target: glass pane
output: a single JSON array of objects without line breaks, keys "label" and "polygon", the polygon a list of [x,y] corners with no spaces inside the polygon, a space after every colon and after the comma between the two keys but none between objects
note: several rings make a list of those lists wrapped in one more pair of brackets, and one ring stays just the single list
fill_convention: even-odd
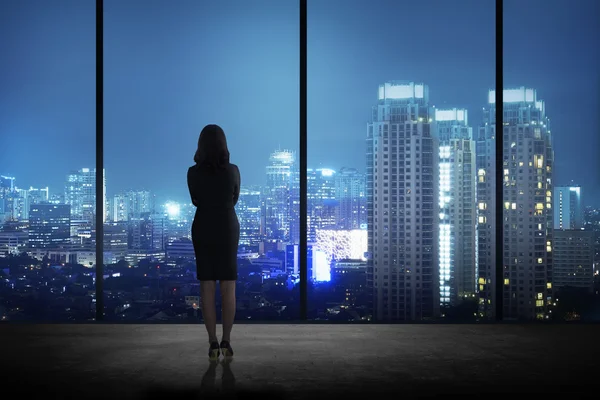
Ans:
[{"label": "glass pane", "polygon": [[600,308],[597,281],[600,229],[600,165],[597,153],[600,145],[597,129],[597,118],[600,96],[598,89],[600,18],[600,5],[594,0],[571,2],[564,0],[519,2],[515,0],[505,0],[504,5],[504,162],[505,166],[504,207],[504,319],[582,321],[598,320]]},{"label": "glass pane", "polygon": [[[186,181],[187,169],[193,165],[200,132],[206,124],[220,124],[226,135],[232,163],[238,165],[241,173],[241,190],[235,210],[241,226],[237,264],[237,320],[297,319],[299,310],[298,290],[287,270],[285,244],[291,236],[298,236],[298,227],[289,223],[292,176],[288,170],[288,153],[275,153],[278,149],[289,150],[291,158],[298,148],[299,10],[297,2],[266,1],[153,1],[149,7],[145,1],[106,0],[105,6],[105,157],[108,210],[104,244],[106,320],[132,320],[197,321],[202,318],[194,250],[191,233],[195,210]],[[214,263],[225,263],[224,251]],[[217,307],[220,308],[220,297],[217,291]],[[225,265],[205,265],[222,269]]]},{"label": "glass pane", "polygon": [[[488,89],[493,89],[495,80],[495,6],[493,1],[377,1],[309,1],[308,18],[308,104],[309,278],[309,315],[314,319],[353,321],[428,321],[451,320],[474,321],[478,319],[478,243],[484,246],[485,255],[492,254],[490,238],[477,241],[477,227],[493,223],[493,197],[481,208],[491,214],[478,214],[476,202],[478,176],[477,153],[480,129],[486,129]],[[486,158],[485,174],[493,176],[493,160]],[[484,267],[490,271],[494,268],[492,256]],[[494,194],[493,186],[486,193]]]},{"label": "glass pane", "polygon": [[95,315],[94,267],[95,263],[95,108],[96,104],[95,77],[95,3],[75,1],[28,1],[0,1],[0,51],[3,61],[0,65],[0,188],[0,321],[46,321],[59,322],[92,320]]}]

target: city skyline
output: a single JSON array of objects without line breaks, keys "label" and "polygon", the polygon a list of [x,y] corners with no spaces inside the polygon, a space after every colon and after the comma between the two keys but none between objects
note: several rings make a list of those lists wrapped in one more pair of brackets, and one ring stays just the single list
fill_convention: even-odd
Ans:
[{"label": "city skyline", "polygon": [[[228,135],[233,162],[240,165],[244,184],[263,185],[264,161],[275,147],[297,149],[297,8],[293,2],[262,2],[247,15],[279,31],[278,40],[262,30],[252,35],[253,56],[232,35],[227,20],[211,34],[217,46],[239,51],[239,57],[216,49],[221,65],[237,65],[245,59],[254,83],[250,84],[231,68],[206,70],[199,55],[214,48],[201,46],[187,24],[196,15],[221,15],[229,6],[184,1],[179,9],[158,3],[140,12],[134,2],[106,2],[105,7],[105,164],[110,193],[128,189],[130,180],[140,185],[131,189],[149,189],[163,199],[185,200],[184,172],[190,164],[198,132],[206,123],[220,122]],[[363,169],[364,131],[369,118],[370,100],[378,83],[392,79],[423,81],[431,87],[431,103],[442,108],[468,108],[473,128],[482,121],[481,108],[485,106],[487,90],[493,89],[495,69],[493,51],[493,6],[471,1],[463,2],[470,10],[474,23],[455,27],[451,34],[466,50],[438,73],[439,65],[430,60],[449,60],[453,50],[441,45],[434,31],[423,33],[424,49],[407,43],[406,54],[411,54],[410,62],[400,55],[367,68],[365,61],[349,62],[358,51],[371,58],[383,47],[373,40],[376,29],[369,30],[369,21],[360,37],[351,28],[383,9],[395,7],[394,2],[381,1],[364,11],[357,7],[337,7],[335,2],[309,2],[308,129],[308,161],[312,167]],[[0,45],[7,56],[19,57],[19,46],[41,44],[46,48],[25,58],[39,65],[46,65],[46,71],[3,65],[0,70],[3,87],[0,133],[16,138],[11,152],[0,150],[0,173],[19,176],[18,186],[49,186],[56,191],[62,187],[62,176],[80,167],[94,167],[94,104],[95,100],[93,6],[81,4],[69,4],[69,13],[79,13],[89,25],[78,22],[66,29],[40,20],[44,38],[28,24],[36,19],[24,18],[32,12],[60,16],[61,6],[37,4],[35,10],[25,11],[11,4],[4,5],[2,32],[14,41]],[[600,141],[592,115],[598,103],[593,81],[584,77],[597,76],[598,48],[585,46],[587,38],[596,36],[589,23],[572,24],[573,8],[555,1],[550,8],[533,1],[523,5],[507,0],[505,24],[505,87],[534,87],[548,104],[557,148],[565,149],[556,159],[556,181],[564,185],[574,180],[586,189],[585,204],[593,204],[600,196],[600,159],[594,156]],[[46,169],[46,178],[20,162],[28,153],[37,158],[58,153],[58,146],[73,156],[56,158]],[[151,41],[157,15],[164,26],[182,18],[181,28],[156,40],[152,48],[141,45],[142,38]],[[434,26],[462,13],[457,7],[442,5],[427,12]],[[72,76],[78,83],[59,94],[48,80],[58,72]],[[528,45],[519,39],[526,32],[540,49],[527,71],[519,67],[521,59],[530,59]],[[566,59],[554,55],[566,53],[578,56],[580,73],[565,79]],[[248,93],[262,92],[271,100],[250,112]],[[339,93],[345,94],[326,106],[334,113],[348,115],[341,120],[328,118],[321,101]],[[51,102],[39,96],[33,107],[26,97],[41,90],[54,90]],[[62,59],[79,61],[48,66],[43,61],[54,53],[63,55]],[[557,23],[570,31],[569,42],[549,28]],[[278,52],[279,60],[268,68],[254,60],[271,59],[272,51]],[[590,1],[582,18],[591,18],[598,6]],[[234,16],[231,23],[239,30],[246,26],[242,16]],[[135,11],[138,24],[134,33],[126,22]],[[402,7],[417,14],[426,5],[408,4]],[[233,120],[219,110],[238,110],[241,114]],[[205,93],[217,93],[211,104],[201,103]],[[69,109],[78,116],[75,122],[61,117]],[[344,143],[343,151],[327,152],[335,143]],[[151,58],[162,52],[170,55],[173,61]],[[590,163],[575,163],[569,157],[574,154]],[[25,79],[33,84],[23,87],[16,86],[14,82]],[[134,82],[127,79],[137,68],[141,73]],[[21,141],[27,137],[40,145],[32,147]],[[21,110],[30,110],[40,117],[33,119]],[[125,49],[136,48],[136,57],[129,56]],[[535,11],[536,21],[525,21]],[[146,157],[159,158],[159,162],[148,162]],[[213,77],[210,82],[202,78],[205,73]],[[262,6],[270,11],[259,17]],[[288,93],[274,103],[278,93]],[[176,60],[190,64],[183,69]],[[540,29],[527,28],[535,22]],[[152,75],[166,77],[158,82]],[[75,40],[69,32],[79,32]],[[194,64],[200,73],[192,74]],[[271,82],[260,88],[259,82]]]}]

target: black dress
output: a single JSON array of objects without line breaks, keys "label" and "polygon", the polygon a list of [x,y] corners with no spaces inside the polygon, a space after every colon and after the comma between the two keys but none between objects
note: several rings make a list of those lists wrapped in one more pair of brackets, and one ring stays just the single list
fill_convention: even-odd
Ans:
[{"label": "black dress", "polygon": [[197,280],[205,281],[237,280],[237,254],[240,230],[239,222],[234,208],[239,198],[241,178],[238,167],[234,164],[227,165],[225,169],[214,170],[207,166],[197,165],[188,168],[187,181],[189,190],[193,204],[197,207],[192,227],[192,240],[196,259],[197,271]]}]

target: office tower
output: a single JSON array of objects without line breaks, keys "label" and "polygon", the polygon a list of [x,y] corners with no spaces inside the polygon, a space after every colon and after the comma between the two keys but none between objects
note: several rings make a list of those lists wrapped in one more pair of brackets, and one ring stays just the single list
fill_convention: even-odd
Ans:
[{"label": "office tower", "polygon": [[151,243],[152,249],[159,250],[164,250],[166,249],[168,234],[167,225],[168,227],[168,215],[165,213],[152,213],[150,216],[151,231],[152,237]]},{"label": "office tower", "polygon": [[553,204],[554,210],[554,229],[579,229],[583,228],[583,210],[581,198],[581,186],[558,186],[554,187],[554,200]]},{"label": "office tower", "polygon": [[140,190],[136,191],[130,190],[124,194],[128,199],[128,210],[129,218],[134,218],[139,219],[143,213],[154,213],[156,205],[155,196],[150,191],[144,190]]},{"label": "office tower", "polygon": [[553,264],[553,273],[552,273],[554,289],[558,291],[564,287],[571,287],[584,288],[592,292],[594,281],[594,233],[592,230],[570,229],[557,229],[554,231]]},{"label": "office tower", "polygon": [[256,188],[249,188],[241,187],[240,194],[238,202],[236,206],[236,211],[240,225],[240,237],[239,244],[249,246],[258,246],[262,239],[261,230],[261,192]]},{"label": "office tower", "polygon": [[29,248],[41,248],[54,249],[66,247],[70,242],[70,219],[71,211],[69,205],[43,204],[33,204],[29,212]]},{"label": "office tower", "polygon": [[36,188],[30,187],[24,195],[24,199],[25,199],[23,211],[24,211],[23,215],[23,219],[27,220],[29,217],[29,210],[32,204],[38,204],[48,202],[50,198],[49,193],[49,187],[43,188]]},{"label": "office tower", "polygon": [[274,152],[270,155],[269,164],[266,168],[266,174],[267,182],[265,195],[266,209],[266,229],[267,239],[271,239],[281,241],[289,241],[293,238],[289,235],[294,226],[294,211],[292,207],[294,204],[293,187],[295,174],[297,169],[295,157],[295,153],[287,150],[279,150]]},{"label": "office tower", "polygon": [[503,294],[495,294],[495,222],[495,192],[495,90],[489,90],[489,109],[484,110],[484,124],[480,127],[477,142],[477,169],[478,233],[480,314],[491,319],[495,314],[495,296],[503,295],[503,318],[529,320],[547,318],[552,300],[552,265],[553,219],[552,204],[553,182],[553,151],[544,102],[537,99],[535,90],[521,87],[517,89],[504,89],[503,124],[503,201],[502,205],[504,216],[503,227],[504,249],[497,249],[503,252]]},{"label": "office tower", "polygon": [[110,205],[109,209],[110,213],[110,217],[109,220],[113,222],[118,222],[127,221],[133,216],[131,210],[131,197],[124,193],[120,193],[113,196],[110,201]]},{"label": "office tower", "polygon": [[16,187],[15,184],[15,178],[7,176],[0,175],[0,223],[8,222],[13,220],[13,199],[16,195],[15,192]]},{"label": "office tower", "polygon": [[336,171],[329,169],[320,168],[318,169],[307,169],[307,210],[308,242],[314,242],[316,239],[316,234],[317,230],[334,228],[336,224],[336,214],[337,202],[335,196],[335,181]]},{"label": "office tower", "polygon": [[434,132],[439,141],[439,252],[440,300],[442,305],[456,305],[466,297],[473,297],[476,292],[477,269],[476,262],[476,196],[475,187],[476,183],[475,146],[472,129],[468,124],[468,112],[463,109],[435,109],[434,120]]},{"label": "office tower", "polygon": [[367,223],[366,208],[366,183],[364,174],[358,172],[356,169],[344,167],[337,172],[335,179],[335,198],[337,199],[336,220],[338,229],[348,230],[361,229],[366,228]]},{"label": "office tower", "polygon": [[[71,205],[72,218],[86,220],[92,224],[95,223],[96,207],[96,169],[83,168],[68,175],[65,190],[65,203]],[[103,187],[103,199],[102,204],[106,204],[106,178],[104,174],[104,178],[102,183]],[[103,223],[107,220],[103,209]]]},{"label": "office tower", "polygon": [[110,258],[115,262],[125,257],[128,247],[128,238],[126,222],[112,222],[104,225],[104,236],[103,249],[105,254],[105,258]]},{"label": "office tower", "polygon": [[367,127],[367,187],[368,243],[369,253],[367,275],[367,284],[373,316],[377,320],[420,320],[439,316],[439,294],[437,230],[439,210],[438,198],[438,142],[431,134],[431,122],[428,106],[428,87],[423,84],[397,82],[393,81],[380,85],[377,105],[372,108],[372,120]]}]

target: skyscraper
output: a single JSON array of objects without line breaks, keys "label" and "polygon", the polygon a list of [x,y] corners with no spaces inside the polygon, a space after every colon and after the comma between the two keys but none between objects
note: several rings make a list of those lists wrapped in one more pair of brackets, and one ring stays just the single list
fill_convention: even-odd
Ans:
[{"label": "skyscraper", "polygon": [[472,129],[468,124],[468,112],[463,109],[435,109],[434,120],[435,134],[439,141],[439,204],[440,208],[439,221],[439,258],[440,280],[440,300],[443,305],[457,305],[462,298],[475,296],[476,291],[476,205],[475,179],[476,173],[475,145]]},{"label": "skyscraper", "polygon": [[329,169],[320,168],[318,169],[307,169],[307,195],[308,199],[307,206],[308,213],[307,217],[308,235],[308,242],[314,242],[316,239],[316,232],[320,229],[331,229],[335,227],[336,223],[336,211],[337,201],[335,195],[335,181],[336,171]]},{"label": "skyscraper", "polygon": [[[494,296],[503,295],[504,319],[543,319],[547,317],[552,299],[552,268],[553,214],[552,210],[553,176],[553,154],[551,137],[544,102],[537,99],[535,90],[522,87],[517,89],[504,89],[503,124],[503,205],[504,221],[494,221],[496,183],[494,178],[495,152],[495,90],[489,90],[489,109],[484,111],[484,124],[480,127],[477,142],[477,168],[478,234],[480,311],[482,316],[492,318],[495,314]],[[503,223],[504,249],[496,249],[503,252],[503,294],[495,294],[495,223]]]},{"label": "skyscraper", "polygon": [[294,213],[294,203],[293,186],[297,168],[295,154],[287,150],[279,150],[272,153],[270,157],[268,166],[266,168],[267,180],[265,201],[266,205],[266,229],[267,239],[283,241],[291,241],[291,228],[290,224],[294,225],[295,218]]},{"label": "skyscraper", "polygon": [[360,173],[355,168],[348,168],[344,167],[339,170],[335,178],[335,197],[338,201],[336,216],[337,225],[338,229],[351,230],[365,228],[367,223],[366,210],[366,183],[364,174]]},{"label": "skyscraper", "polygon": [[439,283],[437,263],[438,241],[436,229],[439,214],[438,195],[438,143],[431,133],[431,121],[428,105],[428,87],[423,84],[391,81],[379,86],[378,103],[372,109],[372,119],[367,128],[367,173],[368,252],[367,285],[374,318],[378,320],[420,320],[436,317],[439,313]]},{"label": "skyscraper", "polygon": [[556,186],[554,189],[554,200],[553,204],[554,210],[554,229],[579,229],[583,228],[583,210],[581,198],[581,187],[576,185],[572,186]]},{"label": "skyscraper", "polygon": [[240,225],[240,245],[253,246],[258,246],[262,238],[261,231],[261,192],[255,188],[247,188],[241,187],[239,200],[236,206],[236,210]]},{"label": "skyscraper", "polygon": [[[92,224],[95,223],[96,207],[96,169],[83,168],[75,172],[70,173],[67,177],[67,181],[65,187],[65,203],[71,205],[72,219],[82,219],[87,221]],[[102,183],[103,187],[103,199],[102,204],[106,204],[106,180],[105,175]],[[106,222],[106,214],[103,209],[103,222]]]}]

